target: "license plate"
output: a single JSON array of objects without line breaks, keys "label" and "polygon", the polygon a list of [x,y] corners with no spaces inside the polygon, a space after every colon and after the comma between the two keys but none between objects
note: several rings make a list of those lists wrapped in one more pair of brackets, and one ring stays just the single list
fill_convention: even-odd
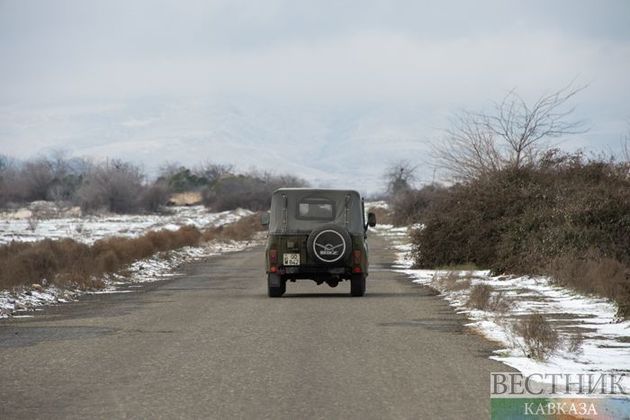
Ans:
[{"label": "license plate", "polygon": [[300,264],[300,254],[294,253],[287,253],[283,254],[283,264],[286,266],[299,266]]}]

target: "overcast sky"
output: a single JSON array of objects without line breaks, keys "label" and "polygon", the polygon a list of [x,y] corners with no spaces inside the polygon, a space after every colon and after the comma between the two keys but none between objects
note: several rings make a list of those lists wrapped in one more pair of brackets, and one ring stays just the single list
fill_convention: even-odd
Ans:
[{"label": "overcast sky", "polygon": [[128,1],[0,0],[0,152],[22,158],[60,147],[75,155],[126,157],[142,164],[151,172],[164,160],[192,163],[204,160],[229,161],[239,166],[298,172],[328,186],[341,186],[353,177],[352,186],[375,190],[385,165],[403,157],[422,163],[421,178],[430,176],[427,144],[446,128],[448,115],[461,108],[482,109],[514,88],[528,100],[572,82],[590,86],[575,98],[576,117],[587,119],[590,132],[562,140],[565,149],[616,150],[630,120],[630,1],[380,1]]}]

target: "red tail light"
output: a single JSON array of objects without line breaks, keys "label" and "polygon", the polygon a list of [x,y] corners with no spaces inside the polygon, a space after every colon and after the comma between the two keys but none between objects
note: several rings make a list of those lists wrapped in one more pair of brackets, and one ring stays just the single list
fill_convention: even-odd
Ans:
[{"label": "red tail light", "polygon": [[362,259],[362,254],[361,250],[353,250],[352,257],[354,267],[353,268],[352,272],[355,273],[361,273],[362,271],[361,265]]}]

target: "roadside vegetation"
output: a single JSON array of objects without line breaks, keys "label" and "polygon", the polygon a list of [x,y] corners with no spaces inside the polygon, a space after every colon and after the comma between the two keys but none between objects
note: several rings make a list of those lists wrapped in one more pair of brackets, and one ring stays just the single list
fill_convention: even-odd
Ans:
[{"label": "roadside vegetation", "polygon": [[111,237],[96,241],[93,245],[88,245],[69,239],[54,240],[48,239],[36,242],[14,242],[0,247],[0,289],[9,289],[26,286],[26,287],[55,285],[62,288],[66,287],[89,289],[104,287],[103,276],[121,271],[131,263],[147,258],[157,253],[166,252],[188,246],[198,246],[211,241],[238,241],[249,240],[261,229],[259,213],[239,219],[234,223],[201,231],[193,226],[185,226],[175,231],[165,230],[151,231],[137,238]]},{"label": "roadside vegetation", "polygon": [[83,213],[111,212],[120,214],[157,212],[162,210],[177,193],[195,193],[200,202],[213,211],[222,211],[242,208],[257,211],[269,209],[271,191],[281,186],[290,187],[306,186],[307,182],[296,177],[256,171],[240,172],[230,165],[206,163],[190,168],[175,164],[165,164],[155,179],[150,180],[141,167],[121,160],[107,160],[97,163],[81,158],[70,158],[60,151],[48,155],[21,161],[0,154],[0,208],[16,208],[35,201],[54,201],[61,207],[79,206]]},{"label": "roadside vegetation", "polygon": [[229,173],[205,187],[202,191],[204,205],[214,211],[223,211],[238,208],[245,208],[254,211],[269,210],[271,195],[274,190],[281,187],[305,187],[309,185],[305,180],[289,175],[275,175],[265,172],[252,171],[248,173],[240,174]]},{"label": "roadside vegetation", "polygon": [[[489,324],[494,324],[493,332],[495,340],[501,340],[522,355],[540,361],[547,361],[551,356],[567,353],[573,355],[582,354],[584,341],[581,327],[584,323],[578,319],[574,324],[568,323],[566,318],[558,319],[557,315],[535,308],[545,296],[531,298],[537,294],[533,283],[519,285],[512,277],[509,284],[497,283],[497,279],[489,278],[480,272],[460,270],[444,271],[437,270],[431,277],[424,277],[423,284],[429,285],[445,296],[456,308],[471,311],[471,319],[484,322],[486,330]],[[518,295],[525,293],[523,299]],[[494,285],[488,283],[493,281]]]},{"label": "roadside vegetation", "polygon": [[[107,160],[97,163],[81,158],[70,158],[59,151],[49,155],[21,161],[0,155],[0,209],[15,210],[28,206],[32,215],[27,218],[28,229],[36,231],[41,220],[62,216],[96,215],[104,213],[129,214],[144,214],[168,211],[168,205],[188,205],[203,204],[213,213],[241,208],[260,212],[269,208],[272,190],[282,186],[306,186],[306,181],[293,177],[255,171],[239,172],[229,165],[207,163],[191,168],[173,164],[164,165],[155,179],[150,180],[140,166],[120,160]],[[176,231],[165,230],[148,232],[138,238],[108,237],[89,245],[70,239],[53,240],[47,239],[36,242],[13,242],[0,246],[0,289],[53,285],[86,289],[102,287],[103,276],[118,272],[130,264],[158,253],[215,241],[247,241],[261,228],[260,215],[256,214],[227,225],[200,230],[192,226],[183,227]]]},{"label": "roadside vegetation", "polygon": [[[401,225],[421,224],[412,234],[414,262],[418,268],[432,268],[468,264],[490,270],[495,274],[548,275],[558,284],[611,299],[617,303],[619,317],[630,318],[630,162],[628,154],[617,156],[587,156],[581,152],[567,153],[549,146],[548,139],[584,132],[583,123],[571,120],[571,109],[564,106],[582,89],[568,87],[542,97],[533,104],[528,104],[514,92],[510,92],[491,112],[464,112],[456,115],[444,141],[435,145],[435,156],[441,168],[450,174],[449,185],[434,184],[417,189],[413,187],[413,167],[405,162],[397,164],[387,174],[394,223]],[[483,290],[475,301],[483,301]]]}]

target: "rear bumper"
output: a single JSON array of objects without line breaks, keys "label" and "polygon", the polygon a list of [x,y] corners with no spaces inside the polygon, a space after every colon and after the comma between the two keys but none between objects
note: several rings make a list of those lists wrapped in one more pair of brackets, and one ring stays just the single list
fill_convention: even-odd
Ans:
[{"label": "rear bumper", "polygon": [[303,265],[294,267],[288,266],[280,266],[275,274],[285,277],[295,279],[311,279],[319,277],[324,278],[340,277],[343,278],[350,278],[353,273],[353,267],[349,266],[333,266],[329,267],[325,266],[307,266]]},{"label": "rear bumper", "polygon": [[342,274],[346,272],[350,272],[352,268],[343,266],[339,267],[313,266],[283,266],[279,267],[279,272],[286,274],[301,274],[299,273],[308,274]]}]

